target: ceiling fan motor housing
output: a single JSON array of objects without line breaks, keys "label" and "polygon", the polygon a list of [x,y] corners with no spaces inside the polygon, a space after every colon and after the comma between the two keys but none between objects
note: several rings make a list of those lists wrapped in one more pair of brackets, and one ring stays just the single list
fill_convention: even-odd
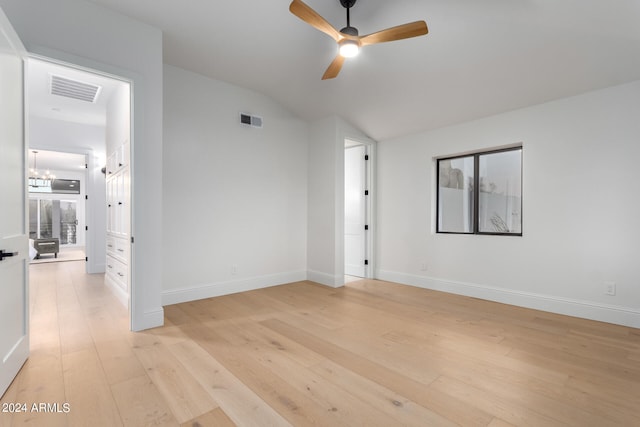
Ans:
[{"label": "ceiling fan motor housing", "polygon": [[346,8],[349,8],[354,6],[357,0],[340,0],[341,5]]},{"label": "ceiling fan motor housing", "polygon": [[341,29],[340,32],[346,35],[356,36],[360,35],[358,33],[358,31],[355,27],[349,26],[348,26]]}]

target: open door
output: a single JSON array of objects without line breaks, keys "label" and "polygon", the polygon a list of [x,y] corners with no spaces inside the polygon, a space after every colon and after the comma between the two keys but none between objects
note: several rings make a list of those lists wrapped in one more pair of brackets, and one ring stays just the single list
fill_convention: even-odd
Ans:
[{"label": "open door", "polygon": [[367,236],[368,228],[366,210],[367,202],[365,192],[367,190],[365,157],[367,153],[365,144],[345,148],[345,196],[344,243],[345,264],[344,269],[346,275],[366,278],[367,256]]},{"label": "open door", "polygon": [[24,93],[23,80],[26,51],[3,11],[0,8],[0,202],[0,377],[0,396],[4,394],[29,355],[28,294],[28,247],[26,205],[26,156],[24,125]]}]

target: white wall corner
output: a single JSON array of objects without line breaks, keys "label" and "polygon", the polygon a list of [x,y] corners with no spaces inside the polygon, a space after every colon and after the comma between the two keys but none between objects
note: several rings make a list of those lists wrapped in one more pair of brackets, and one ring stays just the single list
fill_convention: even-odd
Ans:
[{"label": "white wall corner", "polygon": [[89,263],[87,267],[87,273],[90,274],[100,274],[105,273],[106,267],[106,265],[104,261],[100,262],[91,262],[91,258],[90,257]]},{"label": "white wall corner", "polygon": [[344,275],[335,275],[327,273],[312,270],[308,270],[307,273],[306,279],[310,281],[334,288],[336,288],[344,286]]},{"label": "white wall corner", "polygon": [[131,330],[136,332],[157,327],[163,326],[164,322],[164,310],[161,306],[156,309],[150,310],[145,311],[141,316],[139,315],[135,318],[131,318]]},{"label": "white wall corner", "polygon": [[386,270],[377,270],[376,277],[380,280],[384,280],[417,287],[471,297],[522,307],[564,315],[605,322],[636,328],[640,328],[640,310],[629,307],[597,303],[593,302],[513,290],[483,285],[453,281]]}]

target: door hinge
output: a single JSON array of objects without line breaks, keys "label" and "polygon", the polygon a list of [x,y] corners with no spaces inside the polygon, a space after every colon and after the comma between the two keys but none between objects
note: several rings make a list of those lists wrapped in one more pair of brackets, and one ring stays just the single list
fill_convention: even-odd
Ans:
[{"label": "door hinge", "polygon": [[88,165],[89,164],[85,163],[85,169],[88,169]]},{"label": "door hinge", "polygon": [[369,261],[365,259],[364,261],[364,265],[368,265]]},{"label": "door hinge", "polygon": [[132,245],[134,242],[134,238],[135,237],[131,236],[131,241]]},{"label": "door hinge", "polygon": [[369,191],[367,190],[365,190],[364,195],[367,196],[369,195]]},{"label": "door hinge", "polygon": [[88,195],[85,195],[85,200],[88,200]]},{"label": "door hinge", "polygon": [[367,230],[369,230],[369,226],[368,225],[364,225],[364,229]]},{"label": "door hinge", "polygon": [[365,155],[364,158],[365,161],[369,160],[369,155]]},{"label": "door hinge", "polygon": [[88,262],[88,257],[85,257],[85,261]]},{"label": "door hinge", "polygon": [[85,231],[88,231],[88,226],[85,226]]}]

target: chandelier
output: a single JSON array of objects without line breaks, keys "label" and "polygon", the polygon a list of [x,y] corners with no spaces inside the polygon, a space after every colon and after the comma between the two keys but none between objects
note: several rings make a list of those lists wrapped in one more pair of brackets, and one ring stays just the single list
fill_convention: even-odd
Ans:
[{"label": "chandelier", "polygon": [[50,188],[52,182],[56,177],[50,173],[49,169],[44,173],[38,172],[37,167],[37,157],[38,151],[33,150],[32,152],[34,156],[33,168],[30,169],[29,186],[33,188],[37,188],[46,187]]}]

